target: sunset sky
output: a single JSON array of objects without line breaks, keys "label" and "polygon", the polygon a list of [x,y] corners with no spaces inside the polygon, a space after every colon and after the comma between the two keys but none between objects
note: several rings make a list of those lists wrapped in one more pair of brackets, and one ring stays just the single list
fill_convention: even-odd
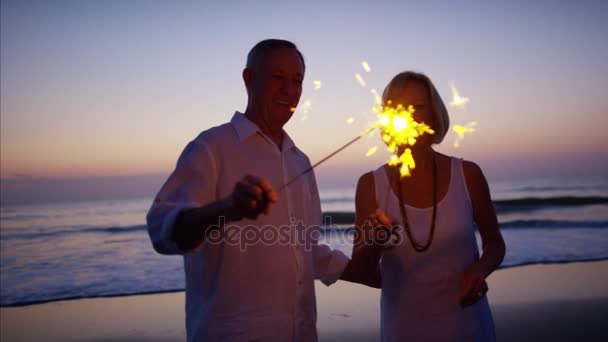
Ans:
[{"label": "sunset sky", "polygon": [[[271,37],[293,40],[303,52],[307,65],[303,100],[312,99],[307,121],[299,109],[285,129],[314,162],[357,135],[373,120],[371,87],[381,91],[390,79],[400,71],[414,70],[426,73],[433,81],[447,104],[452,99],[448,81],[454,81],[462,95],[471,98],[466,110],[450,109],[452,125],[478,121],[477,132],[468,135],[457,150],[453,146],[453,131],[438,150],[478,162],[490,179],[509,177],[592,176],[608,174],[608,43],[608,3],[601,1],[335,1],[256,1],[224,3],[205,1],[1,1],[1,175],[4,187],[14,179],[113,177],[168,175],[183,147],[201,131],[229,120],[235,110],[244,110],[246,98],[241,76],[247,52],[257,41]],[[383,152],[366,159],[365,152],[374,145],[381,146],[377,135],[359,143],[316,170],[321,184],[340,181],[355,184],[357,176],[380,165],[387,157]],[[353,74],[361,73],[368,85],[364,89],[357,82]],[[313,79],[323,82],[320,90],[313,90]],[[367,61],[372,71],[366,74],[360,62]],[[350,116],[356,119],[352,125],[345,122]]]}]

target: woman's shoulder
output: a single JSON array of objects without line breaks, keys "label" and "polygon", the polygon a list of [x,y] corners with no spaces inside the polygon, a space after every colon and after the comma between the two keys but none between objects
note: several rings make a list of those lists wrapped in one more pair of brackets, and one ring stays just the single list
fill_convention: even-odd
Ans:
[{"label": "woman's shoulder", "polygon": [[468,173],[472,174],[481,172],[481,168],[474,162],[472,161],[466,160],[458,156],[448,155],[442,153],[436,152],[438,157],[439,157],[440,161],[448,161],[450,162],[454,160],[459,161],[462,163],[463,171],[466,173],[464,174]]},{"label": "woman's shoulder", "polygon": [[467,187],[470,193],[477,193],[479,189],[487,187],[487,182],[484,175],[482,170],[478,164],[472,161],[466,160],[462,160],[462,168]]},{"label": "woman's shoulder", "polygon": [[369,171],[360,176],[357,183],[357,189],[367,189],[374,186],[375,183],[374,178],[375,178],[374,173],[377,171]]},{"label": "woman's shoulder", "polygon": [[374,178],[379,174],[385,172],[385,169],[387,165],[386,163],[381,165],[377,168],[373,170],[371,170],[365,173],[359,177],[359,183],[363,181],[364,182],[368,182],[372,181],[373,183]]},{"label": "woman's shoulder", "polygon": [[463,171],[466,177],[469,178],[478,178],[482,176],[483,176],[482,170],[481,169],[478,164],[472,161],[462,159],[462,163]]}]

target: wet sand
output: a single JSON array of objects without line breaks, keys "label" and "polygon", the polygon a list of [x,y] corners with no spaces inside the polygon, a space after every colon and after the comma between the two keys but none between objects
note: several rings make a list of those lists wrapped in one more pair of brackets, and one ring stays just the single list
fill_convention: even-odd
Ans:
[{"label": "wet sand", "polygon": [[[496,272],[488,278],[490,290],[488,296],[493,313],[499,341],[608,341],[608,261],[598,261],[552,265],[534,265],[505,269]],[[20,341],[185,341],[184,316],[184,292],[175,293],[64,301],[18,307],[0,308],[0,338],[3,342]],[[379,341],[380,311],[379,299],[381,291],[341,281],[328,288],[316,281],[318,312],[317,324],[320,341]]]}]

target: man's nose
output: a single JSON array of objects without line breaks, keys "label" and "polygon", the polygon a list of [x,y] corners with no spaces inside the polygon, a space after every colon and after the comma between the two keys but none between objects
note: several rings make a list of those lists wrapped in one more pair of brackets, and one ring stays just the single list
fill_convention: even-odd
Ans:
[{"label": "man's nose", "polygon": [[292,95],[295,90],[294,82],[288,79],[284,79],[282,83],[280,88],[281,94],[286,95]]}]

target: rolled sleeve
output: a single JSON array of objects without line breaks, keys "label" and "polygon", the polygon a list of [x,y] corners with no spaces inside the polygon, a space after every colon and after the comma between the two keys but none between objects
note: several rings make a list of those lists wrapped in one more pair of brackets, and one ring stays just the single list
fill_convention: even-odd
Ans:
[{"label": "rolled sleeve", "polygon": [[[328,246],[324,244],[319,244],[316,240],[312,246],[312,251],[315,275],[315,278],[320,280],[327,286],[331,285],[339,279],[347,265],[350,259],[342,252],[338,250],[333,250]],[[315,226],[320,227],[322,219],[322,214],[320,202],[320,198],[315,177],[314,172],[311,172],[311,189],[312,193],[311,208],[311,216],[310,220]]]},{"label": "rolled sleeve", "polygon": [[182,251],[172,238],[176,220],[181,212],[189,209],[203,206],[215,200],[215,187],[216,179],[215,162],[207,145],[202,141],[194,140],[185,148],[180,157],[174,170],[158,193],[146,217],[148,232],[154,248],[159,254],[184,254],[189,251]]},{"label": "rolled sleeve", "polygon": [[315,278],[320,280],[327,286],[328,286],[336,282],[341,276],[349,262],[349,258],[342,252],[338,250],[332,250],[327,245],[321,244],[313,245],[313,253],[315,265]]}]

